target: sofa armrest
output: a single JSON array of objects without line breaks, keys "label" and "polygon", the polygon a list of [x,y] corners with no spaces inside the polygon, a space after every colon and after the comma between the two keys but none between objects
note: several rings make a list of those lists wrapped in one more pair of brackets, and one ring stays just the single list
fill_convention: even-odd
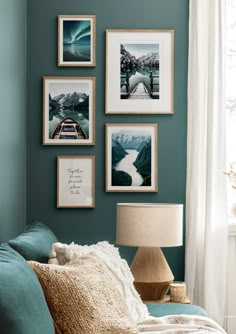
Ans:
[{"label": "sofa armrest", "polygon": [[150,315],[157,317],[168,315],[178,314],[197,315],[202,316],[206,316],[206,313],[204,309],[199,306],[192,304],[169,303],[157,304],[159,303],[157,303],[146,303],[147,306],[150,313]]}]

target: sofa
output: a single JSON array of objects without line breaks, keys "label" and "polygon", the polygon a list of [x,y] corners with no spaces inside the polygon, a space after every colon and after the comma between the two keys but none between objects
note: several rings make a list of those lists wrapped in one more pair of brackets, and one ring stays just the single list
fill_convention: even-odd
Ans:
[{"label": "sofa", "polygon": [[[42,263],[47,263],[54,243],[59,242],[53,231],[41,222],[33,222],[27,225],[24,232],[15,238],[0,245],[0,332],[4,334],[52,334],[57,333],[57,327],[52,318],[40,283],[35,273],[27,261],[36,261]],[[198,306],[189,304],[177,304],[173,303],[159,304],[151,303],[147,305],[150,314],[157,317],[172,314],[188,314],[206,316],[205,311]]]}]

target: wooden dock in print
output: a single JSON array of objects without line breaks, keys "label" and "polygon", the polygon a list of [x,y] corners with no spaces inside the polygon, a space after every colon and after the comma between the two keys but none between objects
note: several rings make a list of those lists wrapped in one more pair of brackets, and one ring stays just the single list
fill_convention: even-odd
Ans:
[{"label": "wooden dock in print", "polygon": [[[159,87],[159,75],[153,75],[151,71],[149,76],[150,82],[150,92],[144,82],[138,82],[131,90],[130,85],[130,77],[131,77],[129,73],[124,74],[126,75],[121,75],[120,78],[121,79],[120,88],[124,87],[125,85],[125,90],[121,91],[121,99],[159,99],[159,91],[157,92],[154,91],[154,87],[157,86]],[[158,82],[154,82],[154,79],[158,79]]]}]

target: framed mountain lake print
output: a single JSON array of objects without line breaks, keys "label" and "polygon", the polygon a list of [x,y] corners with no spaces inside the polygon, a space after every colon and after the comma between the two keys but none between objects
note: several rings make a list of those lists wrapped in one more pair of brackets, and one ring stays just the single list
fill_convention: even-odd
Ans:
[{"label": "framed mountain lake print", "polygon": [[57,208],[95,208],[95,156],[57,156]]},{"label": "framed mountain lake print", "polygon": [[58,66],[96,66],[95,56],[96,32],[95,28],[96,22],[96,16],[92,15],[62,15],[58,17]]},{"label": "framed mountain lake print", "polygon": [[106,192],[157,192],[157,124],[106,124]]},{"label": "framed mountain lake print", "polygon": [[95,145],[95,140],[95,77],[43,77],[43,145]]},{"label": "framed mountain lake print", "polygon": [[173,81],[174,47],[174,30],[106,30],[106,114],[173,114]]}]

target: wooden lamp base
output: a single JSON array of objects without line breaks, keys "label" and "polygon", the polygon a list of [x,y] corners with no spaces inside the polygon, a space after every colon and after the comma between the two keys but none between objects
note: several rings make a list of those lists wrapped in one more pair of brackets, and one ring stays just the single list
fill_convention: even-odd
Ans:
[{"label": "wooden lamp base", "polygon": [[173,281],[174,277],[166,260],[162,251],[159,247],[140,247],[137,251],[131,266],[131,270],[134,277],[134,284],[136,289],[140,295],[142,300],[160,300],[164,299],[170,285]]},{"label": "wooden lamp base", "polygon": [[171,281],[167,282],[153,283],[148,283],[134,282],[135,287],[139,294],[142,300],[159,300],[164,299],[169,288]]}]

